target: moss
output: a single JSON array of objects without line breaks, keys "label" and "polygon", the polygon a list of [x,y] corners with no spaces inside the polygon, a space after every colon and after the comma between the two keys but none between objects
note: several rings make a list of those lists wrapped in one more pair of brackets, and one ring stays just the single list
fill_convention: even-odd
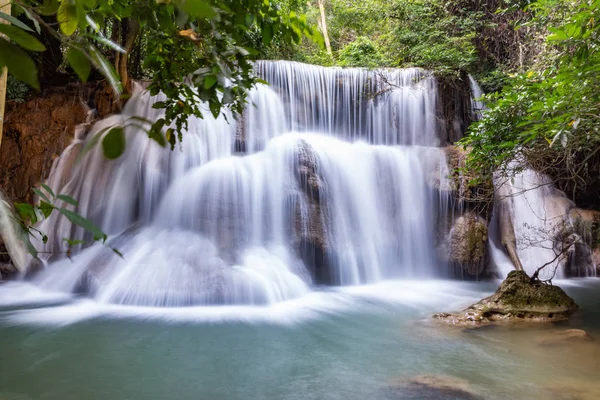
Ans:
[{"label": "moss", "polygon": [[565,319],[578,308],[574,301],[559,287],[536,282],[532,284],[529,276],[524,271],[511,271],[505,280],[494,294],[469,307],[462,312],[456,313],[446,313],[436,314],[435,318],[441,319],[453,324],[462,325],[480,324],[500,320],[512,320],[555,321]]}]

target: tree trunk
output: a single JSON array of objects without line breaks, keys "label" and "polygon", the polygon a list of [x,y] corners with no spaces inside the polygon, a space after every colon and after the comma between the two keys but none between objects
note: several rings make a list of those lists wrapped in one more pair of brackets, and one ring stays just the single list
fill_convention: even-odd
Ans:
[{"label": "tree trunk", "polygon": [[[4,113],[6,98],[7,81],[8,75],[6,67],[3,67],[0,76],[0,146],[1,148],[3,129],[4,117]],[[11,13],[11,0],[0,0],[0,11],[8,15],[12,14]],[[3,23],[8,23],[5,19],[1,19],[0,22]]]},{"label": "tree trunk", "polygon": [[321,18],[321,28],[324,38],[326,46],[327,52],[327,53],[331,55],[332,53],[330,42],[328,34],[327,27],[326,17],[324,5],[324,0],[318,0]]},{"label": "tree trunk", "polygon": [[122,30],[122,44],[126,52],[124,54],[120,54],[118,61],[117,71],[120,75],[124,90],[129,94],[131,91],[128,69],[128,59],[139,33],[140,28],[139,23],[135,18],[129,18],[125,21],[123,21]]}]

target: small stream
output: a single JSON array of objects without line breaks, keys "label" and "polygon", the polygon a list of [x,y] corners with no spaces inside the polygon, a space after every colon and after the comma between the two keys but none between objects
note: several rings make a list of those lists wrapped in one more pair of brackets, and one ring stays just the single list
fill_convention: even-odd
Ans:
[{"label": "small stream", "polygon": [[[442,326],[428,318],[433,312],[456,310],[493,291],[498,282],[474,283],[450,281],[392,281],[374,285],[315,291],[300,298],[270,306],[234,306],[158,308],[100,304],[92,300],[44,292],[25,283],[5,283],[0,294],[0,330],[3,346],[0,355],[0,399],[21,400],[115,399],[174,400],[201,399],[461,399],[600,399],[599,370],[600,346],[597,341],[575,341],[562,345],[544,346],[536,342],[553,332],[571,328],[585,329],[591,336],[600,338],[600,280],[586,279],[559,282],[583,308],[570,322],[557,325],[509,325],[471,329]],[[447,376],[464,380],[470,394],[433,391],[421,386],[406,388],[401,382],[425,374]]]}]

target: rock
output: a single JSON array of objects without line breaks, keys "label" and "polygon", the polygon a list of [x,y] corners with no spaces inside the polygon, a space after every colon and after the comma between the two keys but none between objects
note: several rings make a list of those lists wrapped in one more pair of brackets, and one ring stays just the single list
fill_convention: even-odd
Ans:
[{"label": "rock", "polygon": [[495,321],[532,321],[549,322],[567,319],[578,307],[574,301],[560,287],[537,282],[532,283],[530,278],[524,271],[511,271],[495,293],[462,311],[455,313],[444,313],[434,314],[434,318],[456,325],[473,325],[489,323]]},{"label": "rock", "polygon": [[592,253],[592,260],[596,268],[596,276],[600,276],[600,249],[595,249]]},{"label": "rock", "polygon": [[41,96],[23,103],[8,103],[6,113],[4,127],[4,133],[0,150],[0,186],[6,193],[10,200],[22,202],[31,202],[33,195],[31,188],[37,185],[47,177],[54,159],[71,143],[77,125],[87,121],[89,108],[86,103],[85,99],[89,91],[89,87],[81,86],[79,87],[67,87],[60,90],[50,91]]},{"label": "rock", "polygon": [[546,346],[547,345],[560,345],[569,344],[575,342],[581,342],[590,341],[594,339],[585,331],[580,329],[569,329],[559,332],[555,332],[550,335],[541,338],[535,341],[537,344]]},{"label": "rock", "polygon": [[463,215],[455,220],[449,233],[446,242],[445,251],[441,255],[446,257],[449,264],[459,270],[462,278],[465,274],[471,277],[477,277],[481,275],[485,268],[489,260],[487,243],[488,237],[488,230],[486,221],[472,212]]},{"label": "rock", "polygon": [[449,398],[454,399],[467,400],[484,399],[473,388],[469,382],[463,379],[451,376],[437,375],[420,375],[404,380],[393,381],[387,388],[392,391],[392,398],[405,399],[417,399],[421,400]]},{"label": "rock", "polygon": [[464,209],[468,211],[472,211],[486,219],[491,215],[493,204],[493,199],[494,187],[491,179],[482,180],[478,177],[466,174],[464,170],[466,159],[468,155],[468,150],[456,145],[447,146],[443,149],[446,157],[449,176],[451,195],[454,200],[453,204],[461,210]]},{"label": "rock", "polygon": [[564,221],[562,230],[558,232],[555,242],[559,249],[563,242],[569,241],[571,244],[567,253],[567,258],[564,263],[564,270],[566,275],[570,277],[583,277],[596,275],[598,255],[594,259],[594,253],[600,251],[600,211],[588,210],[572,207]]},{"label": "rock", "polygon": [[332,258],[327,239],[327,208],[323,194],[326,189],[325,181],[319,173],[317,156],[307,142],[300,140],[297,147],[295,169],[294,174],[301,192],[293,194],[295,209],[293,226],[294,230],[293,235],[295,247],[299,257],[310,271],[315,283],[320,284],[333,285],[337,283],[335,275],[332,270],[331,265]]}]

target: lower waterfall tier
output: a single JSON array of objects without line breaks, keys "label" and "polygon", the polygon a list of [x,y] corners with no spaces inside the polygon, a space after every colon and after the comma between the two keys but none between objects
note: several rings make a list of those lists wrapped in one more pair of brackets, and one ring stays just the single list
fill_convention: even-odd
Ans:
[{"label": "lower waterfall tier", "polygon": [[436,222],[447,194],[439,189],[446,157],[439,148],[375,146],[360,142],[348,143],[326,135],[289,133],[272,139],[264,151],[247,156],[222,158],[190,170],[170,185],[152,221],[146,225],[133,227],[110,238],[110,245],[122,252],[123,258],[100,244],[87,248],[70,260],[55,261],[36,279],[41,285],[53,290],[83,292],[101,302],[155,306],[175,306],[205,304],[269,304],[303,295],[314,284],[353,285],[393,278],[439,276],[441,267],[436,255]]}]

